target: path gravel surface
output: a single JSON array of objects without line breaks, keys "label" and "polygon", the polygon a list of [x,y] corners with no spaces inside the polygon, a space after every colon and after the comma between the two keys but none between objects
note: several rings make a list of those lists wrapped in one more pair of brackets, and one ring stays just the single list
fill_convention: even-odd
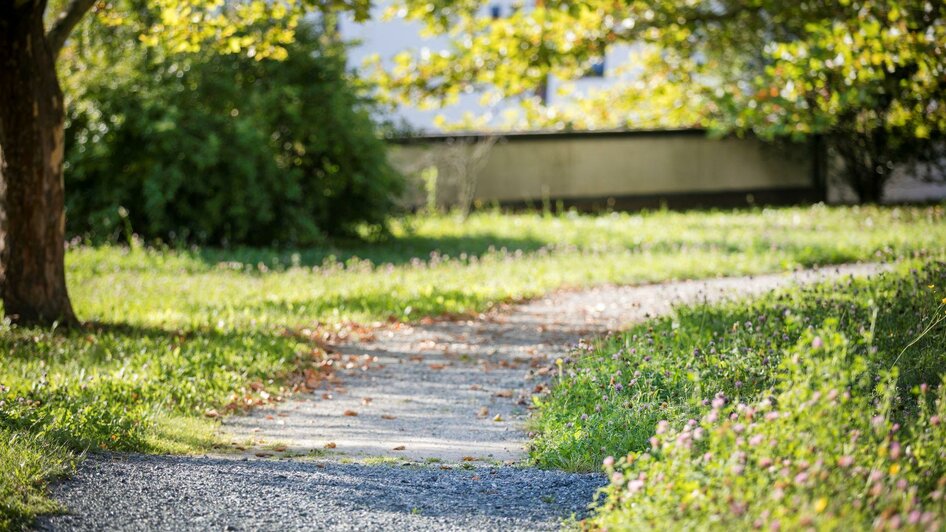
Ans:
[{"label": "path gravel surface", "polygon": [[583,512],[604,480],[598,475],[579,475],[533,469],[480,467],[468,470],[409,466],[376,466],[293,460],[244,460],[232,458],[205,458],[113,455],[93,457],[85,461],[75,479],[61,487],[59,494],[71,509],[70,514],[39,520],[38,528],[45,530],[372,530],[384,531],[445,530],[467,531],[544,530],[558,529],[561,518]]},{"label": "path gravel surface", "polygon": [[68,514],[40,519],[38,527],[53,530],[325,529],[330,530],[529,530],[557,528],[563,519],[583,513],[604,480],[602,476],[543,471],[522,467],[527,439],[524,429],[530,394],[546,384],[550,366],[583,337],[615,331],[641,320],[671,312],[674,305],[744,297],[791,284],[873,274],[885,269],[881,264],[837,266],[789,273],[636,286],[604,286],[578,291],[563,291],[519,305],[505,306],[470,320],[435,320],[413,325],[387,325],[327,346],[352,361],[339,383],[242,416],[227,419],[223,427],[236,446],[247,447],[246,454],[212,457],[164,457],[129,455],[98,455],[84,461],[74,479],[55,486],[55,495],[70,509]]}]

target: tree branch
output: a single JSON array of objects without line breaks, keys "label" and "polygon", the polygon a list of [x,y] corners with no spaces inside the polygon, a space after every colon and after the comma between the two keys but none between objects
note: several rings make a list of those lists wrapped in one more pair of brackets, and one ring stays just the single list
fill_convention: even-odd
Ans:
[{"label": "tree branch", "polygon": [[57,57],[69,35],[82,18],[91,8],[94,4],[96,0],[70,0],[68,4],[65,8],[58,16],[55,22],[47,34],[47,40],[53,55],[54,59]]}]

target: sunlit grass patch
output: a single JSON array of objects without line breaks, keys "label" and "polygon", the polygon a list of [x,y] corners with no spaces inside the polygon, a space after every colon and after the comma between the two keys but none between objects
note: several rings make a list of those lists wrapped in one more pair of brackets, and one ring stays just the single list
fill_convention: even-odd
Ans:
[{"label": "sunlit grass patch", "polygon": [[145,437],[144,448],[149,452],[161,454],[189,454],[228,451],[228,446],[219,436],[216,425],[203,419],[190,416],[174,415],[176,416],[159,416],[154,418]]},{"label": "sunlit grass patch", "polygon": [[47,497],[45,486],[49,480],[69,473],[73,467],[75,456],[66,448],[40,436],[24,431],[14,431],[0,427],[0,499],[0,530],[26,529],[36,515],[58,511],[61,509],[57,503]]}]

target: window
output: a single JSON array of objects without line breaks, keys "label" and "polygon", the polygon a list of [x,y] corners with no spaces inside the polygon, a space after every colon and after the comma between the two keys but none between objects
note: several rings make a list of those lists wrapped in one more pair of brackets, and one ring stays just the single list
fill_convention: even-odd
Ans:
[{"label": "window", "polygon": [[584,77],[604,77],[606,68],[605,58],[601,57],[593,61],[586,72],[585,71]]}]

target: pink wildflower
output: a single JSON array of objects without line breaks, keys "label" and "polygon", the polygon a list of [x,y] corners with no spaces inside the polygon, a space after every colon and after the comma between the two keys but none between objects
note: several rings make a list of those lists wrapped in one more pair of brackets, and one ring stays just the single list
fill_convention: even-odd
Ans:
[{"label": "pink wildflower", "polygon": [[890,455],[891,459],[896,460],[900,458],[901,452],[901,447],[898,442],[894,441],[890,447]]}]

